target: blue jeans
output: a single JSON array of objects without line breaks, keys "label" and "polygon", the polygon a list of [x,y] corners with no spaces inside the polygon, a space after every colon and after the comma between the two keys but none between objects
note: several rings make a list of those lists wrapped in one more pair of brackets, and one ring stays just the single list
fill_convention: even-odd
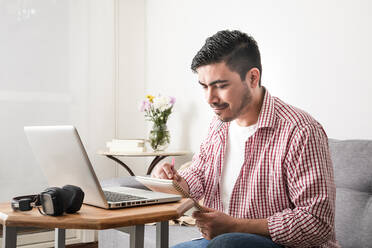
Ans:
[{"label": "blue jeans", "polygon": [[280,248],[284,247],[275,243],[269,238],[258,235],[246,233],[226,233],[218,236],[212,239],[213,240],[200,239],[186,242],[175,245],[173,248]]}]

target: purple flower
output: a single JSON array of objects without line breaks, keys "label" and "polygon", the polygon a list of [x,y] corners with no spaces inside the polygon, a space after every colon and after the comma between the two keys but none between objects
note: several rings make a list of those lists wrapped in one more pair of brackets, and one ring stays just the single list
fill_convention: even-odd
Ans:
[{"label": "purple flower", "polygon": [[175,101],[176,103],[176,98],[174,97],[170,97],[170,104],[173,105],[174,105]]},{"label": "purple flower", "polygon": [[150,107],[151,104],[148,99],[147,99],[143,101],[140,107],[140,111],[142,112],[147,111]]}]

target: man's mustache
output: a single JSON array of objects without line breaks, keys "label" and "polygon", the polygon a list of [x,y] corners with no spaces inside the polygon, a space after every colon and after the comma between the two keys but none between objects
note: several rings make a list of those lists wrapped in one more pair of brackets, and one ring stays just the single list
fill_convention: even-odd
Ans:
[{"label": "man's mustache", "polygon": [[219,109],[227,107],[229,105],[226,103],[219,104],[213,103],[209,105],[213,108],[215,108]]}]

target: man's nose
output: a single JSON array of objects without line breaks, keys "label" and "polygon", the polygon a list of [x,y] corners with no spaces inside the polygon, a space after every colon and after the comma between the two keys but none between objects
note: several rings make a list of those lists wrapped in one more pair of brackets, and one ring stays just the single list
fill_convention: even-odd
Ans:
[{"label": "man's nose", "polygon": [[217,102],[217,98],[212,88],[208,88],[205,93],[205,97],[207,101],[207,103],[211,105],[212,104]]}]

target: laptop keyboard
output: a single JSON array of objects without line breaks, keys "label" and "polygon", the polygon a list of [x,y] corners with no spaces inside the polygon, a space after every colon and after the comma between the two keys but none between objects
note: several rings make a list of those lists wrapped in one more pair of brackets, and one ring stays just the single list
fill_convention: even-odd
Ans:
[{"label": "laptop keyboard", "polygon": [[112,202],[118,202],[127,201],[136,200],[140,200],[147,199],[142,197],[127,194],[123,193],[119,193],[107,191],[103,191],[105,196],[107,200],[107,201]]}]

